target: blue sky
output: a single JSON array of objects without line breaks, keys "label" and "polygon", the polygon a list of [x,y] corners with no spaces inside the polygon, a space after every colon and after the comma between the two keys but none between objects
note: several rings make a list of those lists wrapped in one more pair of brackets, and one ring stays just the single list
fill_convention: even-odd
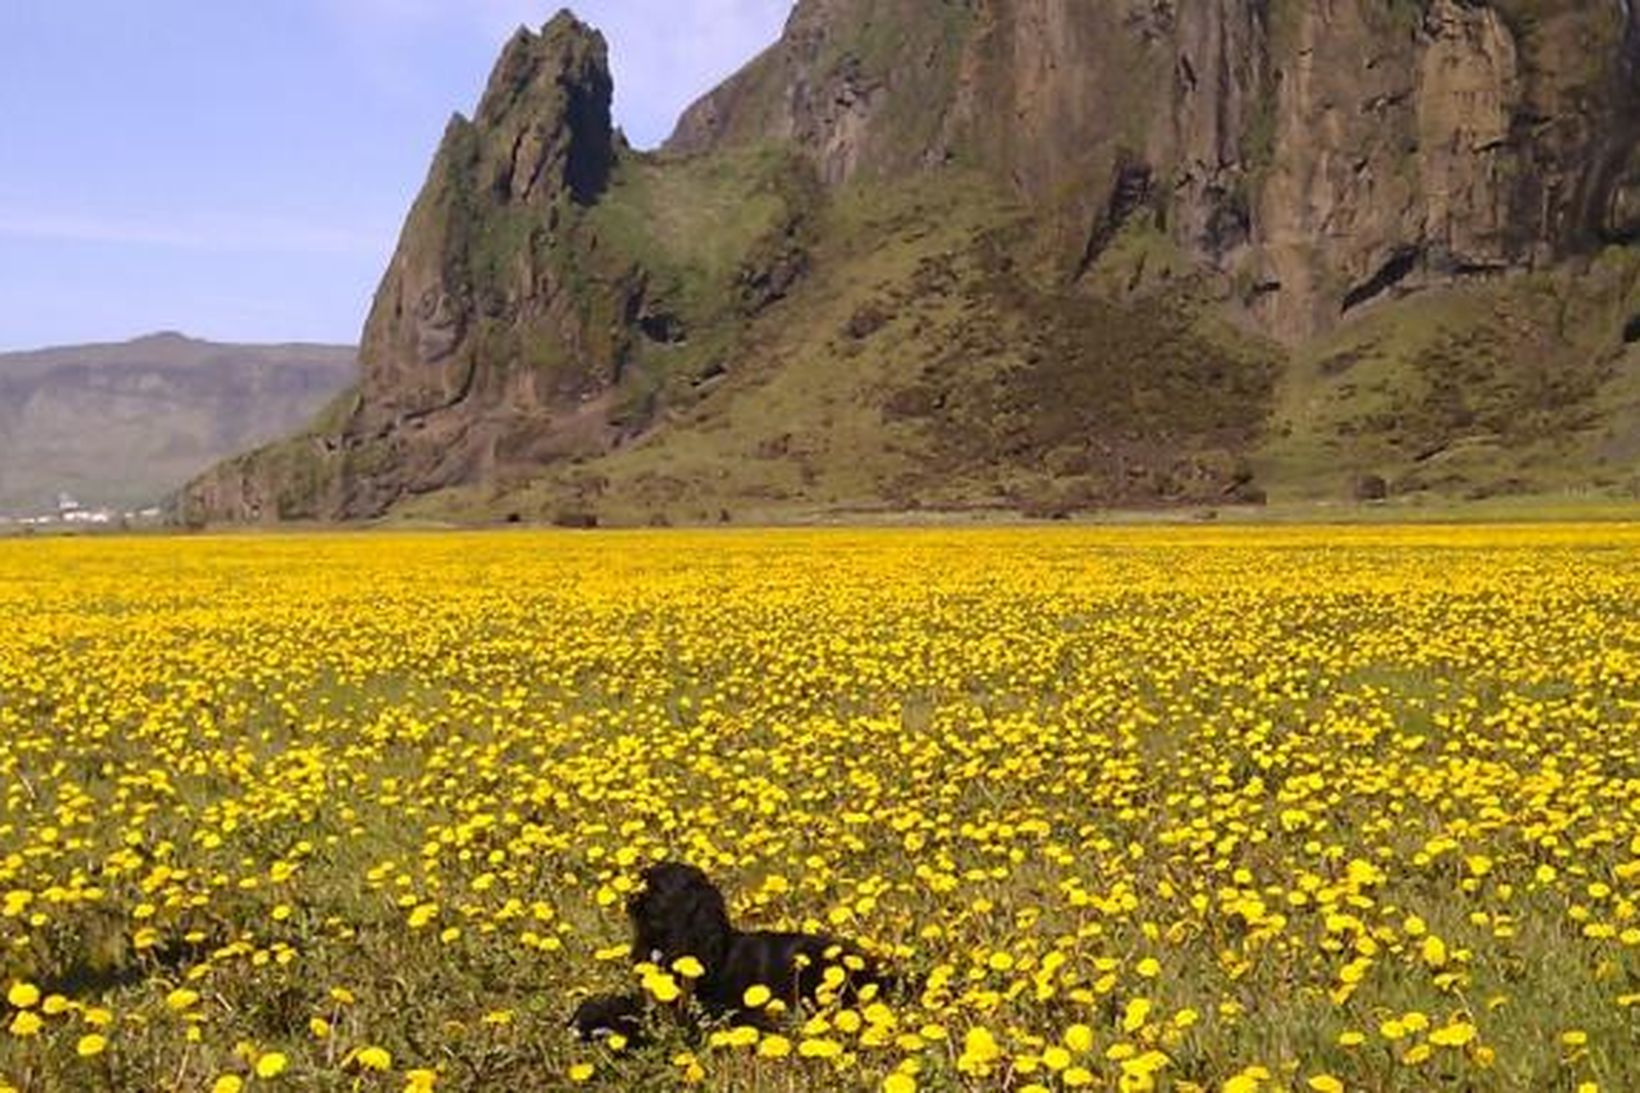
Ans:
[{"label": "blue sky", "polygon": [[[503,41],[520,23],[539,27],[561,4],[545,0],[0,0],[0,350],[125,338],[165,328],[232,341],[356,340],[373,291],[450,113],[471,111]],[[639,147],[659,143],[685,105],[777,38],[792,0],[583,0],[572,7],[609,37],[617,87],[616,118]]]}]

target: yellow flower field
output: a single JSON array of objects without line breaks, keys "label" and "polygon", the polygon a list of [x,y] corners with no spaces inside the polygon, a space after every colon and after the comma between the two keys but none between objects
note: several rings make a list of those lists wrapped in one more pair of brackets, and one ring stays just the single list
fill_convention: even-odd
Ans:
[{"label": "yellow flower field", "polygon": [[[1534,528],[867,531],[303,536],[0,542],[0,1087],[23,1089],[641,1089],[695,1082],[709,1089],[1636,1090],[1640,1071],[1640,528]],[[620,903],[641,865],[668,855],[699,863],[727,888],[742,925],[822,929],[859,940],[916,978],[912,995],[803,1017],[775,1036],[723,1028],[625,1053],[573,1043],[563,1019],[586,993],[635,988]]]}]

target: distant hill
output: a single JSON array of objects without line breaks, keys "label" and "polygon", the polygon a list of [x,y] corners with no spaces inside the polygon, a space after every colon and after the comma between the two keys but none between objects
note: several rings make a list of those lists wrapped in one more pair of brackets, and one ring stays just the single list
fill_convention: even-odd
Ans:
[{"label": "distant hill", "polygon": [[357,351],[350,347],[311,345],[247,346],[214,344],[164,332],[129,342],[0,354],[0,513],[24,514],[51,509],[61,491],[89,506],[125,509],[158,503],[171,491],[221,458],[296,430],[355,380]]}]

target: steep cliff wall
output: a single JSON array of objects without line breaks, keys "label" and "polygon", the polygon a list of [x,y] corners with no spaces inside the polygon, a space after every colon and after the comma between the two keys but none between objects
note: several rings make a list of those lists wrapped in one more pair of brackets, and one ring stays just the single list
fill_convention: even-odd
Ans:
[{"label": "steep cliff wall", "polygon": [[1345,0],[1118,0],[1094,5],[1062,0],[978,0],[974,3],[907,4],[884,0],[803,0],[783,41],[685,114],[669,146],[693,153],[766,138],[796,140],[834,185],[862,175],[900,174],[954,161],[972,162],[996,173],[1036,207],[1074,269],[1107,239],[1110,218],[1132,213],[1144,198],[1187,252],[1234,278],[1269,330],[1291,340],[1324,331],[1348,311],[1399,287],[1536,266],[1634,234],[1638,32],[1627,4],[1614,0],[1502,0],[1498,2]]},{"label": "steep cliff wall", "polygon": [[374,301],[362,338],[360,395],[344,425],[227,464],[191,488],[184,507],[198,513],[247,520],[377,515],[407,494],[446,487],[492,472],[500,448],[524,435],[551,431],[553,415],[595,395],[611,383],[623,355],[624,319],[638,288],[633,273],[601,263],[583,213],[608,186],[616,157],[610,113],[613,88],[604,39],[565,13],[535,34],[521,28],[504,49],[473,118],[452,117]]},{"label": "steep cliff wall", "polygon": [[734,320],[784,295],[802,268],[801,228],[808,184],[787,153],[725,153],[705,169],[666,170],[622,147],[609,115],[613,89],[604,37],[564,11],[536,33],[522,29],[506,44],[473,118],[452,118],[374,300],[362,337],[360,394],[341,419],[319,422],[303,436],[230,460],[190,485],[176,500],[179,518],[248,521],[374,517],[415,496],[479,481],[515,480],[556,461],[604,452],[650,422],[667,382],[693,391],[703,370],[722,372],[721,357]]}]

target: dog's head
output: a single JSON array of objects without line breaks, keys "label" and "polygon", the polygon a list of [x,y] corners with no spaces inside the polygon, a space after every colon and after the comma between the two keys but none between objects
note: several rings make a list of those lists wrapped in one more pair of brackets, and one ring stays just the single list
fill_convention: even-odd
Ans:
[{"label": "dog's head", "polygon": [[627,900],[627,911],[633,927],[633,959],[640,961],[650,960],[668,969],[674,961],[689,955],[699,960],[709,974],[721,965],[733,933],[723,896],[701,870],[681,863],[669,862],[650,867],[642,874],[640,888]]}]

